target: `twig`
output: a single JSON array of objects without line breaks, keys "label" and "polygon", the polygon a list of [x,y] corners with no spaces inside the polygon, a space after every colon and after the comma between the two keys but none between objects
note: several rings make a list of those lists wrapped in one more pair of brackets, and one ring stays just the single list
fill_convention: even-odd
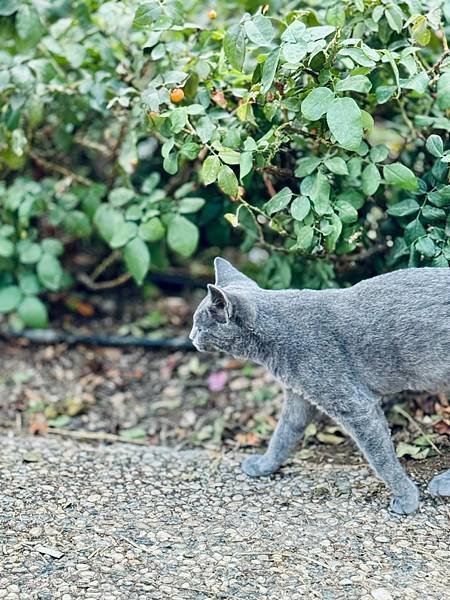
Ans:
[{"label": "twig", "polygon": [[85,285],[88,289],[96,291],[110,289],[120,286],[127,282],[131,277],[130,273],[125,273],[111,280],[96,282],[91,280],[90,276],[84,273],[82,273],[77,276],[78,280]]},{"label": "twig", "polygon": [[90,186],[93,182],[89,179],[75,173],[71,171],[65,167],[61,165],[56,164],[45,159],[37,155],[34,151],[30,151],[29,154],[30,158],[40,167],[47,171],[58,173],[61,175],[79,183],[86,186]]},{"label": "twig", "polygon": [[415,127],[413,123],[407,114],[405,110],[403,102],[399,99],[397,99],[397,102],[400,109],[403,120],[410,130],[413,137],[413,139],[419,137],[420,139],[424,139],[424,138],[423,134],[418,132]]},{"label": "twig", "polygon": [[406,418],[416,429],[427,441],[429,445],[433,447],[433,449],[439,454],[443,454],[428,435],[421,427],[419,424],[409,413],[396,404],[393,408],[394,410]]},{"label": "twig", "polygon": [[95,432],[80,430],[71,430],[63,428],[49,428],[47,433],[68,437],[79,440],[101,441],[112,442],[117,442],[145,446],[149,446],[149,442],[145,440],[131,439],[125,438],[118,435],[102,432]]},{"label": "twig", "polygon": [[80,146],[94,150],[108,157],[112,156],[111,155],[111,149],[107,146],[86,138],[81,137],[77,134],[73,140]]},{"label": "twig", "polygon": [[101,274],[110,266],[117,260],[120,258],[121,254],[117,249],[110,254],[98,265],[90,276],[92,282],[96,281]]},{"label": "twig", "polygon": [[276,191],[270,178],[268,174],[264,172],[263,177],[263,181],[267,190],[268,193],[271,198],[275,196],[276,195]]}]

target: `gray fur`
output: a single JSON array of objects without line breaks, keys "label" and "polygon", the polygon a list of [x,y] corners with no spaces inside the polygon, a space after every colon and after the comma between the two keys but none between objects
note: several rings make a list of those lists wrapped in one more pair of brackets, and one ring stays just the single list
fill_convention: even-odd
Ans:
[{"label": "gray fur", "polygon": [[[271,291],[262,289],[222,258],[215,258],[216,281],[195,312],[191,338],[199,351],[224,351],[234,356],[249,359],[265,366],[285,387],[285,401],[280,420],[265,454],[248,457],[243,464],[243,471],[251,476],[260,476],[275,472],[294,449],[313,414],[315,405],[333,418],[352,436],[376,473],[392,491],[391,510],[399,514],[408,514],[417,509],[419,497],[418,490],[397,459],[387,423],[380,406],[381,396],[408,389],[434,391],[450,391],[450,269],[430,268],[400,270],[364,281],[350,288],[318,291],[306,290]],[[433,492],[439,493],[439,485],[430,484]]]}]

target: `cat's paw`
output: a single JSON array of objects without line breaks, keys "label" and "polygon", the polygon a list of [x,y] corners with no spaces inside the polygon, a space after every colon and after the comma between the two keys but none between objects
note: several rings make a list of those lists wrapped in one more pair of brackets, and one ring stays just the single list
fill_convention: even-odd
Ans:
[{"label": "cat's paw", "polygon": [[432,479],[428,485],[428,490],[432,495],[437,496],[450,496],[450,468],[449,470],[436,476]]},{"label": "cat's paw", "polygon": [[400,515],[407,515],[412,513],[418,509],[419,503],[419,494],[418,489],[414,486],[406,492],[399,495],[395,495],[392,499],[390,503],[390,511],[395,514]]},{"label": "cat's paw", "polygon": [[245,474],[251,477],[258,477],[270,475],[272,473],[277,470],[278,467],[268,462],[264,455],[251,455],[246,458],[243,462],[241,466],[242,469]]}]

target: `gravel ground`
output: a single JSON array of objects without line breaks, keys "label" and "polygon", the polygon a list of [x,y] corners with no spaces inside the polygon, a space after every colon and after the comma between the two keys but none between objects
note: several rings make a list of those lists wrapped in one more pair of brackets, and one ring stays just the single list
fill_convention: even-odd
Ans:
[{"label": "gravel ground", "polygon": [[364,464],[315,463],[296,460],[274,477],[252,481],[238,470],[242,455],[201,450],[176,450],[122,445],[96,446],[63,439],[19,436],[6,432],[0,441],[0,599],[130,599],[199,600],[215,598],[251,600],[344,599],[440,599],[449,597],[449,504],[424,494],[419,513],[408,518],[394,518],[387,513],[387,493]]}]

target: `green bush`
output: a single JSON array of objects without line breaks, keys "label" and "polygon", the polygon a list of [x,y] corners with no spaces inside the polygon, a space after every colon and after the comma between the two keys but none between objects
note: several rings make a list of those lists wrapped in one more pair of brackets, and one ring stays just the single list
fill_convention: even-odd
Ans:
[{"label": "green bush", "polygon": [[324,287],[344,284],[362,275],[351,268],[370,261],[370,274],[390,268],[429,265],[447,267],[450,260],[450,188],[448,178],[450,118],[450,55],[447,44],[450,15],[449,2],[359,0],[311,2],[272,2],[270,8],[258,2],[131,1],[127,2],[0,0],[0,166],[5,184],[0,190],[0,312],[11,313],[14,326],[44,326],[48,315],[38,295],[70,286],[75,274],[69,258],[75,243],[90,247],[103,265],[122,258],[122,282],[130,274],[140,285],[150,270],[189,258],[199,250],[238,244],[244,253],[260,246],[264,266],[254,270],[263,285]]}]

